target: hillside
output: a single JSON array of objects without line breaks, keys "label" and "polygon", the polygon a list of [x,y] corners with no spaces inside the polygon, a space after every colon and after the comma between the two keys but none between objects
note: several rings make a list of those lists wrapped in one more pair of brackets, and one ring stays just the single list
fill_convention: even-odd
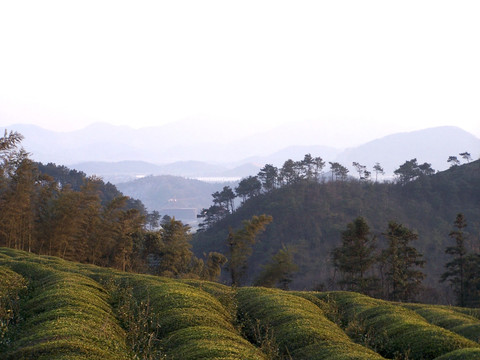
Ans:
[{"label": "hillside", "polygon": [[355,180],[322,183],[302,182],[286,186],[247,200],[244,205],[206,231],[197,234],[194,240],[194,250],[198,253],[209,251],[227,252],[226,241],[229,227],[236,229],[240,227],[242,221],[258,214],[267,214],[273,216],[273,222],[255,245],[248,269],[248,284],[264,264],[284,245],[293,246],[296,250],[295,261],[300,268],[291,285],[297,289],[311,289],[321,284],[331,289],[334,274],[330,255],[333,248],[340,245],[340,232],[358,216],[363,216],[371,228],[372,232],[378,236],[377,245],[383,247],[386,241],[380,234],[386,230],[388,222],[392,220],[403,224],[417,233],[419,238],[415,245],[425,256],[427,278],[424,283],[433,289],[431,296],[438,298],[440,289],[438,281],[448,257],[444,253],[451,240],[448,235],[452,228],[456,214],[461,212],[465,215],[468,226],[466,230],[469,234],[469,246],[478,251],[480,244],[480,161],[476,161],[429,176],[425,176],[406,184],[362,182]]},{"label": "hillside", "polygon": [[[158,176],[151,176],[124,183],[117,184],[118,189],[123,193],[131,197],[140,199],[147,208],[151,211],[156,210],[162,215],[168,215],[173,216],[169,209],[193,208],[197,214],[201,209],[209,206],[212,198],[211,194],[222,189],[225,185],[234,186],[232,183],[209,183],[202,181],[175,176],[163,175]],[[197,218],[188,218],[182,219],[177,216],[178,219],[186,221],[190,223]]]},{"label": "hillside", "polygon": [[74,359],[78,360],[139,359],[310,359],[399,359],[472,360],[480,357],[480,312],[476,309],[392,303],[349,292],[291,292],[262,288],[231,288],[219,284],[194,280],[177,280],[122,272],[64,261],[58,258],[39,256],[0,247],[0,353],[3,360],[32,359]]}]

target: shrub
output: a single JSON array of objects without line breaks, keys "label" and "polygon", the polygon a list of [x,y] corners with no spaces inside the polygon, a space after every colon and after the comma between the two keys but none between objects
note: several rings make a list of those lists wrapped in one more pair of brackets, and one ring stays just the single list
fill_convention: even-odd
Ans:
[{"label": "shrub", "polygon": [[480,310],[416,304],[400,304],[374,299],[357,293],[345,292],[286,292],[275,289],[257,288],[233,288],[215,283],[196,280],[176,280],[147,275],[129,274],[109,269],[73,263],[56,258],[33,255],[25,252],[1,248],[0,253],[0,323],[3,327],[0,348],[2,360],[39,358],[59,360],[158,359],[238,359],[242,358],[271,360],[292,359],[383,359],[376,351],[387,357],[395,359],[425,359],[448,360],[479,358],[480,345],[466,338],[475,339],[479,334]]},{"label": "shrub", "polygon": [[37,263],[16,262],[8,263],[15,270],[30,280],[29,294],[21,304],[21,314],[24,320],[17,325],[14,339],[5,355],[5,359],[21,359],[38,358],[53,359],[66,358],[89,359],[129,359],[130,355],[125,344],[125,335],[118,323],[108,303],[108,295],[98,283],[82,275],[62,272]]},{"label": "shrub", "polygon": [[461,312],[456,311],[455,308],[450,308],[431,305],[426,305],[414,304],[416,305],[405,306],[413,310],[427,320],[428,322],[446,329],[461,335],[473,341],[480,342],[480,320],[474,317]]},{"label": "shrub", "polygon": [[[232,314],[224,307],[220,301],[210,294],[198,287],[191,286],[184,281],[179,281],[148,276],[129,276],[127,282],[132,285],[134,295],[137,299],[148,300],[152,308],[152,314],[159,329],[159,345],[169,359],[191,359],[208,358],[237,359],[246,356],[250,359],[265,359],[264,354],[247,341],[243,339],[234,326]],[[209,285],[210,290],[214,292],[220,290],[215,285]]]},{"label": "shrub", "polygon": [[0,352],[5,351],[10,341],[7,333],[13,324],[14,325],[19,319],[19,298],[20,292],[26,288],[26,281],[22,276],[3,266],[0,266]]},{"label": "shrub", "polygon": [[318,306],[304,298],[278,290],[262,288],[240,288],[238,291],[239,313],[245,329],[246,336],[253,341],[255,340],[255,330],[257,321],[266,329],[271,329],[274,338],[282,356],[291,356],[296,359],[321,359],[325,358],[336,359],[382,359],[382,357],[371,350],[351,341],[342,329],[326,318],[322,310]]},{"label": "shrub", "polygon": [[467,349],[462,349],[451,352],[443,355],[439,357],[435,358],[435,360],[476,360],[480,359],[480,349],[476,348],[465,348]]},{"label": "shrub", "polygon": [[346,325],[350,322],[358,319],[363,322],[365,331],[373,334],[371,346],[378,349],[379,353],[386,357],[406,356],[410,359],[433,359],[454,350],[478,346],[478,344],[459,335],[429,323],[422,317],[413,311],[398,305],[384,301],[370,298],[364,295],[342,292],[318,293],[321,299],[330,298],[336,301],[343,314],[343,321]]}]

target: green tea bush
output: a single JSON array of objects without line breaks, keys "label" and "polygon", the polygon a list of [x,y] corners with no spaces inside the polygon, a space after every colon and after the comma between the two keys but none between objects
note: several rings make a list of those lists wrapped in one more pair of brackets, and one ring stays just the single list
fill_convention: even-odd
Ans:
[{"label": "green tea bush", "polygon": [[14,339],[5,355],[5,359],[59,359],[63,358],[90,359],[131,359],[130,353],[125,346],[125,334],[119,325],[108,302],[108,295],[98,283],[85,276],[53,270],[42,264],[15,261],[8,265],[30,280],[31,285],[30,292],[21,305],[21,314],[24,320],[17,325]]},{"label": "green tea bush", "polygon": [[451,352],[443,355],[439,357],[435,358],[435,360],[476,360],[480,359],[480,349],[476,348],[465,348],[467,349],[462,349]]},{"label": "green tea bush", "polygon": [[26,280],[20,275],[6,267],[0,265],[0,353],[6,350],[9,345],[10,341],[8,334],[10,328],[17,323],[19,314],[19,306],[20,294],[26,287]]},{"label": "green tea bush", "polygon": [[241,358],[252,359],[265,359],[265,355],[242,337],[234,326],[234,319],[231,314],[218,299],[200,288],[192,286],[182,281],[145,276],[131,276],[127,279],[132,286],[134,296],[140,299],[148,300],[151,305],[158,327],[159,345],[169,359],[237,359]]},{"label": "green tea bush", "polygon": [[382,359],[382,357],[371,350],[353,342],[349,338],[341,328],[329,320],[318,306],[304,298],[278,290],[262,288],[238,288],[238,296],[239,315],[244,325],[246,335],[253,341],[258,341],[257,337],[258,333],[256,323],[259,322],[264,329],[270,329],[279,351],[280,355],[300,359]]},{"label": "green tea bush", "polygon": [[480,319],[480,308],[457,308],[456,306],[455,311],[474,317],[478,319]]},{"label": "green tea bush", "polygon": [[211,359],[229,359],[233,360],[240,359],[268,359],[261,352],[250,343],[236,333],[226,329],[208,326],[194,326],[181,329],[172,333],[165,339],[164,344],[165,348],[170,349],[168,358],[182,360]]},{"label": "green tea bush", "polygon": [[0,323],[3,330],[0,342],[1,360],[26,359],[83,360],[136,359],[140,360],[249,359],[279,360],[288,359],[350,359],[384,359],[377,352],[393,360],[432,359],[438,360],[479,359],[480,344],[470,340],[478,340],[480,316],[480,310],[441,306],[393,303],[350,292],[286,292],[274,289],[258,288],[232,288],[216,283],[188,279],[176,280],[147,275],[130,274],[110,269],[69,262],[53,257],[38,256],[21,251],[0,248]]},{"label": "green tea bush", "polygon": [[341,317],[338,306],[335,302],[328,299],[322,300],[318,297],[318,292],[310,291],[290,291],[290,293],[303,298],[313,303],[322,310],[325,316],[331,321],[338,325],[342,324],[341,323]]},{"label": "green tea bush", "polygon": [[[27,257],[30,253],[18,250],[16,250],[12,248],[4,247],[0,247],[0,252],[4,258],[12,259],[14,258],[23,257],[27,255]],[[35,256],[34,254],[32,257]]]},{"label": "green tea bush", "polygon": [[466,314],[455,310],[455,308],[451,308],[429,305],[411,304],[413,305],[406,305],[406,307],[411,309],[423,317],[429,322],[433,324],[449,330],[461,335],[473,341],[480,342],[480,320],[475,317]]},{"label": "green tea bush", "polygon": [[222,305],[228,313],[231,321],[235,321],[237,312],[236,290],[232,287],[213,282],[189,279],[181,280],[181,281],[192,286],[200,289],[208,293],[217,299]]},{"label": "green tea bush", "polygon": [[133,287],[124,279],[113,274],[107,274],[111,276],[105,277],[106,273],[102,273],[103,277],[100,280],[111,295],[112,304],[115,314],[126,334],[126,341],[127,345],[134,355],[134,359],[151,360],[159,360],[165,358],[164,353],[159,344],[159,328],[155,314],[149,301],[136,298],[133,293]]},{"label": "green tea bush", "polygon": [[476,343],[450,331],[429,323],[421,316],[413,311],[386,301],[373,299],[363,295],[344,292],[333,292],[329,293],[319,293],[320,299],[334,299],[343,313],[345,327],[349,322],[360,320],[364,325],[364,330],[370,334],[371,346],[377,349],[385,357],[403,356],[409,359],[433,359],[454,350],[479,346]]}]

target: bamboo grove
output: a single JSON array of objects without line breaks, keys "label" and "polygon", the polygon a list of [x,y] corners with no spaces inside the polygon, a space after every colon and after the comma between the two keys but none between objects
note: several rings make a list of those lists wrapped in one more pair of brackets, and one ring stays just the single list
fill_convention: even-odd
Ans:
[{"label": "bamboo grove", "polygon": [[[141,203],[123,195],[110,183],[105,184],[100,178],[88,177],[80,172],[51,164],[46,165],[34,163],[20,146],[23,136],[15,132],[5,133],[0,142],[0,246],[31,252],[42,255],[57,256],[62,259],[115,268],[125,271],[133,271],[179,277],[186,276],[213,280],[219,276],[221,267],[226,261],[223,255],[213,252],[207,255],[205,261],[195,257],[190,249],[190,228],[175,219],[164,219],[160,228],[155,214],[148,214]],[[147,223],[153,226],[156,230],[147,230]]]}]

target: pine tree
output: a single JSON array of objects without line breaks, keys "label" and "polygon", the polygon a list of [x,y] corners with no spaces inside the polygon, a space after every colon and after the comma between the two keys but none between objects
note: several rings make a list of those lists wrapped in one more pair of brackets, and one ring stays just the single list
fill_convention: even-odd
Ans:
[{"label": "pine tree", "polygon": [[351,223],[347,224],[347,229],[341,233],[342,241],[342,245],[334,249],[332,253],[335,268],[340,271],[342,278],[338,283],[342,288],[363,293],[369,293],[373,287],[377,280],[374,276],[369,276],[368,272],[376,260],[375,253],[375,237],[371,236],[369,227],[366,221],[363,217],[358,217]]},{"label": "pine tree", "polygon": [[373,168],[375,172],[376,176],[375,181],[376,183],[378,180],[378,174],[384,175],[385,174],[384,169],[380,164],[381,163],[376,162]]},{"label": "pine tree", "polygon": [[472,308],[475,307],[480,307],[480,253],[471,253],[466,256],[465,263],[465,272],[464,276],[465,280],[465,287],[464,285],[465,293],[464,297],[465,301],[465,306]]},{"label": "pine tree", "polygon": [[417,240],[419,236],[404,226],[393,221],[388,224],[387,232],[383,234],[389,240],[388,248],[382,252],[382,258],[386,266],[386,277],[388,286],[387,293],[387,298],[394,301],[406,301],[413,300],[420,291],[422,281],[426,275],[418,268],[423,268],[426,261],[422,260],[423,255],[410,245],[411,241]]},{"label": "pine tree", "polygon": [[442,282],[449,280],[457,299],[457,304],[462,307],[465,306],[468,291],[466,282],[468,277],[467,273],[468,261],[467,251],[465,245],[465,241],[466,237],[464,231],[467,226],[467,224],[463,214],[459,213],[456,217],[454,224],[455,230],[452,230],[449,234],[450,237],[455,240],[455,245],[446,248],[445,253],[453,256],[453,259],[445,265],[446,271],[442,275],[440,281]]},{"label": "pine tree", "polygon": [[259,180],[260,180],[265,191],[266,192],[267,192],[271,191],[277,187],[278,183],[278,168],[270,164],[266,164],[263,168],[261,168],[257,176]]},{"label": "pine tree", "polygon": [[250,176],[241,180],[238,185],[235,189],[236,195],[242,198],[242,203],[244,203],[247,199],[251,198],[260,194],[262,185],[260,181],[257,176]]}]

